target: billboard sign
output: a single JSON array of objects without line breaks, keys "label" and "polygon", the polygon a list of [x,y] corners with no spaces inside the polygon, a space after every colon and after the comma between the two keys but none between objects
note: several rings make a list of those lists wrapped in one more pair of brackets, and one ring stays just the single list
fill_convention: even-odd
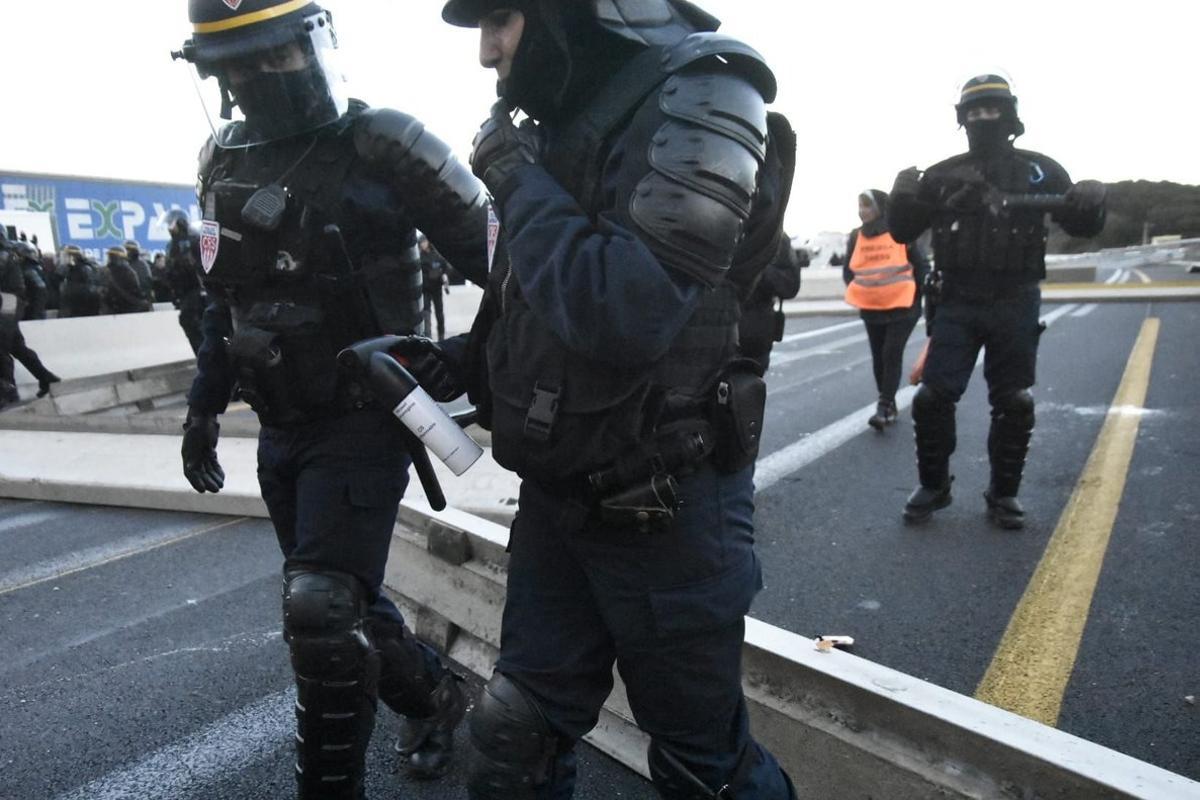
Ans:
[{"label": "billboard sign", "polygon": [[[8,211],[45,212],[50,214],[55,246],[59,249],[69,244],[77,245],[92,258],[103,263],[105,249],[132,239],[138,241],[145,251],[165,249],[170,235],[161,222],[167,211],[174,208],[184,209],[193,220],[200,220],[194,187],[188,185],[0,171],[0,209]],[[42,250],[48,250],[50,243],[41,242]]]}]

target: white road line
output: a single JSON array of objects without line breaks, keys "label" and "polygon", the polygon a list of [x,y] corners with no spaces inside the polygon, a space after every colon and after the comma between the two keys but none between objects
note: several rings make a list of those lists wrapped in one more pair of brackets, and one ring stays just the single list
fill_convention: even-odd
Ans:
[{"label": "white road line", "polygon": [[[871,403],[777,451],[758,460],[755,472],[755,482],[756,492],[765,491],[789,475],[798,471],[870,429],[866,425],[866,419],[875,409],[875,403]],[[896,403],[899,412],[909,408],[917,387],[909,386],[897,392]],[[1060,307],[1042,317],[1042,322],[1049,326],[1078,307],[1074,303]],[[983,356],[982,350],[975,366],[981,363]]]},{"label": "white road line", "polygon": [[778,355],[772,354],[771,366],[782,365],[794,362],[818,355],[824,355],[835,352],[848,345],[855,344],[865,341],[867,337],[865,333],[845,337],[798,351],[781,353]]},{"label": "white road line", "polygon": [[845,322],[832,325],[826,327],[789,335],[785,336],[779,343],[781,345],[810,338],[814,338],[840,330],[862,325],[861,319],[850,322]]},{"label": "white road line", "polygon": [[1105,280],[1105,284],[1109,285],[1123,282],[1126,271],[1118,269]]},{"label": "white road line", "polygon": [[1140,269],[1134,269],[1133,272],[1138,278],[1141,282],[1147,284],[1152,282],[1150,277],[1146,273]]},{"label": "white road line", "polygon": [[1087,316],[1098,308],[1098,304],[1087,304],[1072,312],[1071,316],[1079,318]]},{"label": "white road line", "polygon": [[242,522],[246,518],[239,518],[184,531],[174,528],[161,529],[127,537],[32,564],[22,566],[0,574],[0,595],[21,589],[162,547]]},{"label": "white road line", "polygon": [[135,763],[59,796],[55,800],[143,800],[147,798],[173,800],[204,795],[203,789],[220,780],[264,760],[292,741],[294,690],[289,689],[266,697],[231,714],[177,743],[164,747]]},{"label": "white road line", "polygon": [[54,511],[44,511],[42,512],[30,512],[17,514],[0,520],[0,533],[27,527],[31,527],[53,519],[60,516],[62,512]]}]

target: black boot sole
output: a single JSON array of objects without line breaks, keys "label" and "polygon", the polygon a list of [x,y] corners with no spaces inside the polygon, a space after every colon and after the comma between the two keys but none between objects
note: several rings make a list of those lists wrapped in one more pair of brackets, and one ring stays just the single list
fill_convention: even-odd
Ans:
[{"label": "black boot sole", "polygon": [[868,425],[876,431],[876,432],[881,433],[885,430],[886,422],[883,418],[876,416],[872,416],[868,421]]}]

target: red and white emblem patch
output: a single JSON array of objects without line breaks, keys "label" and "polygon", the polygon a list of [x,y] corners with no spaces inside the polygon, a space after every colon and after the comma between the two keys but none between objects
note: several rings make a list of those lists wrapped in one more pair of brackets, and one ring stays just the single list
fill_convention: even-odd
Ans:
[{"label": "red and white emblem patch", "polygon": [[201,263],[206,274],[210,272],[216,261],[220,243],[220,224],[214,221],[203,220],[202,225],[200,243]]},{"label": "red and white emblem patch", "polygon": [[493,206],[489,204],[488,211],[487,236],[487,260],[489,273],[491,270],[499,238],[501,225]]},{"label": "red and white emblem patch", "polygon": [[241,6],[242,0],[223,0],[226,6],[235,11]]}]

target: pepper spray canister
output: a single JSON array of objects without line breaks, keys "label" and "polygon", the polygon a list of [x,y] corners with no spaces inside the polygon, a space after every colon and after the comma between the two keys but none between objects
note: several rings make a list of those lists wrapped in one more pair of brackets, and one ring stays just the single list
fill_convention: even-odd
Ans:
[{"label": "pepper spray canister", "polygon": [[384,352],[373,352],[369,359],[367,373],[372,388],[379,393],[384,401],[393,406],[392,413],[431,451],[457,476],[464,474],[482,455],[483,450],[428,394],[408,371],[390,355]]}]

